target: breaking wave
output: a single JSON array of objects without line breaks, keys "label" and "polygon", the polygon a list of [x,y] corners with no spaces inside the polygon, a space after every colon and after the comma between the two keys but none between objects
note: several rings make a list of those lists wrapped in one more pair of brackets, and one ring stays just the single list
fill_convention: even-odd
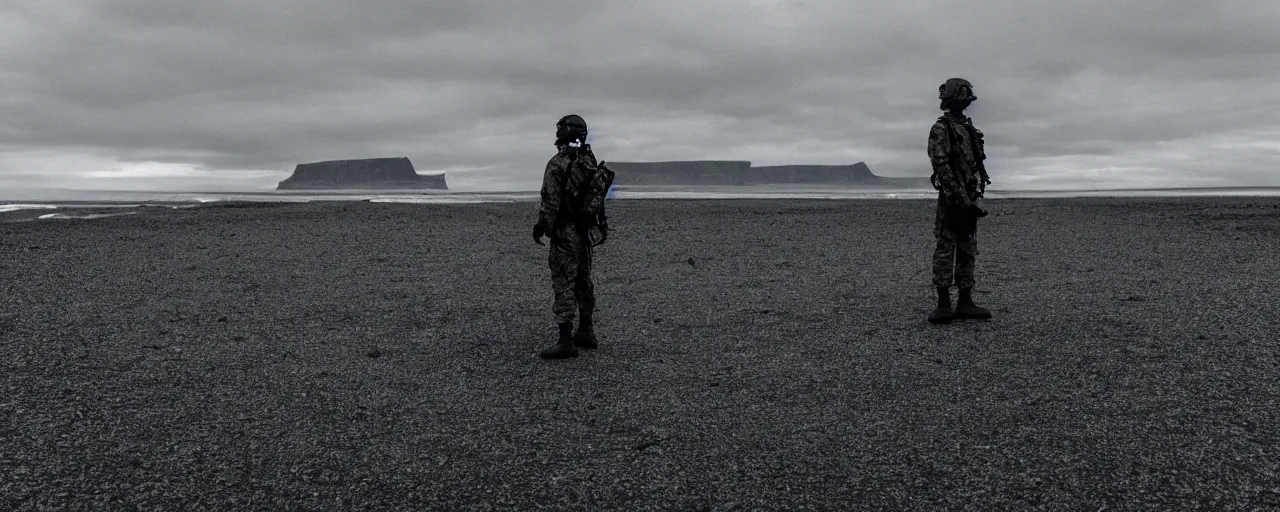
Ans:
[{"label": "breaking wave", "polygon": [[132,215],[138,213],[135,211],[126,211],[128,212],[104,213],[99,213],[78,215],[61,213],[53,213],[41,215],[36,218],[40,219],[93,219],[118,216],[127,215]]},{"label": "breaking wave", "polygon": [[[248,192],[123,192],[103,191],[59,196],[57,191],[50,191],[48,196],[30,199],[30,204],[14,199],[0,199],[14,202],[0,205],[0,213],[36,210],[127,208],[153,207],[164,208],[196,208],[214,203],[251,202],[284,203],[343,202],[361,201],[374,203],[453,204],[535,202],[540,199],[539,191],[524,191],[399,193],[392,191],[339,191],[308,193]],[[619,186],[610,190],[607,198],[628,200],[669,199],[696,200],[744,199],[893,200],[924,200],[937,198],[937,192],[929,189],[844,189],[833,187],[775,186]],[[1237,187],[1231,188],[1175,189],[1079,190],[1012,190],[988,189],[986,199],[1120,197],[1280,196],[1280,187]]]},{"label": "breaking wave", "polygon": [[535,200],[539,197],[537,193],[470,193],[466,194],[446,195],[381,195],[365,198],[364,201],[375,203],[399,203],[422,204],[465,204],[503,202],[517,202]]},{"label": "breaking wave", "polygon": [[0,206],[0,213],[18,211],[32,209],[57,209],[58,205],[40,204],[4,204]]}]

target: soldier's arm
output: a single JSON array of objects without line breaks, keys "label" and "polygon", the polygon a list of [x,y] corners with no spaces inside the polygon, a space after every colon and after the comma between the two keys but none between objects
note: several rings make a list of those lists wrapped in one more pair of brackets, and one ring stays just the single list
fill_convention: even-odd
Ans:
[{"label": "soldier's arm", "polygon": [[937,174],[940,189],[947,204],[954,207],[967,208],[972,204],[963,183],[953,168],[950,161],[951,149],[951,141],[943,124],[939,122],[934,125],[929,135],[928,150],[933,170]]},{"label": "soldier's arm", "polygon": [[544,176],[540,194],[541,198],[539,213],[539,221],[549,228],[555,224],[556,217],[562,203],[562,189],[561,182],[564,176],[563,167],[558,157],[553,157],[548,163],[544,172]]},{"label": "soldier's arm", "polygon": [[606,197],[608,193],[607,189],[604,195],[592,198],[591,203],[589,206],[592,210],[597,211],[597,222],[606,222],[607,216],[605,206],[607,202]]},{"label": "soldier's arm", "polygon": [[984,161],[986,157],[985,150],[985,141],[983,133],[975,127],[973,130],[976,138],[978,147],[978,151],[977,160],[980,162]]},{"label": "soldier's arm", "polygon": [[979,168],[983,174],[983,179],[989,181],[986,175],[985,160],[987,156],[985,152],[985,141],[983,133],[975,127],[974,129],[975,137],[977,141],[978,149],[978,155],[976,155]]},{"label": "soldier's arm", "polygon": [[[598,212],[597,221],[603,223],[607,222],[606,210],[605,206],[607,202],[607,197],[612,187],[612,177],[606,179],[604,195],[593,198],[590,207]],[[605,172],[612,176],[612,172],[605,166],[599,163],[596,165],[600,166],[600,171]],[[602,178],[598,176],[592,179],[599,179]]]}]

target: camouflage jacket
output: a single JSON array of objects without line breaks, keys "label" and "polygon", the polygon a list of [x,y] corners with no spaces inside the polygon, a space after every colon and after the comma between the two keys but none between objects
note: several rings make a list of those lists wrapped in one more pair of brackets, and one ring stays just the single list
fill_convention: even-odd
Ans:
[{"label": "camouflage jacket", "polygon": [[979,168],[985,158],[985,153],[982,132],[973,126],[970,118],[963,116],[957,118],[947,111],[932,127],[928,141],[928,151],[939,188],[947,204],[954,207],[968,207],[977,197],[982,178]]},{"label": "camouflage jacket", "polygon": [[[559,151],[547,162],[540,194],[539,220],[549,227],[548,234],[555,238],[565,238],[578,231],[572,222],[566,222],[571,213],[569,203],[587,183],[590,178],[590,168],[594,168],[597,161],[589,144],[584,144],[580,147],[558,146]],[[591,165],[573,165],[580,159]]]}]

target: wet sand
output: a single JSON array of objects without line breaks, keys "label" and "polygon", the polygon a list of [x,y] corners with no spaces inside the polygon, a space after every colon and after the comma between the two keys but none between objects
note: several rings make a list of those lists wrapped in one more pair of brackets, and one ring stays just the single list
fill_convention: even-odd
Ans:
[{"label": "wet sand", "polygon": [[[932,201],[611,201],[612,239],[597,252],[599,349],[567,361],[541,361],[535,354],[555,337],[545,249],[531,241],[531,203],[458,205],[343,203],[212,205],[189,209],[146,208],[130,216],[0,223],[0,508],[326,509],[701,510],[817,509],[904,510],[1222,510],[1280,508],[1280,198],[994,200],[981,228],[976,299],[996,315],[992,321],[929,326]],[[48,212],[8,212],[0,222]]]}]

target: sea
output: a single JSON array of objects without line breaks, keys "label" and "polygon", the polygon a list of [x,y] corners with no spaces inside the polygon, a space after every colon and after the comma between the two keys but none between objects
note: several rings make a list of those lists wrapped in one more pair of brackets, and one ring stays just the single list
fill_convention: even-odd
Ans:
[{"label": "sea", "polygon": [[[38,188],[0,190],[0,213],[33,210],[45,211],[31,219],[96,218],[131,213],[123,211],[112,213],[113,209],[133,209],[146,207],[189,208],[220,202],[352,202],[440,204],[534,202],[540,199],[537,191],[433,191],[372,190],[258,191],[135,191]],[[676,187],[618,187],[609,192],[609,200],[729,199],[904,200],[935,198],[938,192],[930,189],[862,189],[819,187],[772,187],[702,186]],[[1118,197],[1280,197],[1280,187],[1222,187],[1216,188],[1081,189],[1067,190],[986,190],[985,200],[1029,198]]]}]

